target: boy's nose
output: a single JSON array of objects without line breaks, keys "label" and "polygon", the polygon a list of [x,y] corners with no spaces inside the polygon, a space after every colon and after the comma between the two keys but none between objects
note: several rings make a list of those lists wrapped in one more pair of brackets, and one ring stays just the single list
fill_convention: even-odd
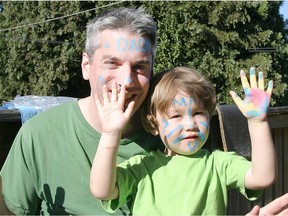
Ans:
[{"label": "boy's nose", "polygon": [[185,130],[195,130],[197,127],[196,123],[192,122],[194,123],[191,122],[187,124],[185,124],[184,129]]}]

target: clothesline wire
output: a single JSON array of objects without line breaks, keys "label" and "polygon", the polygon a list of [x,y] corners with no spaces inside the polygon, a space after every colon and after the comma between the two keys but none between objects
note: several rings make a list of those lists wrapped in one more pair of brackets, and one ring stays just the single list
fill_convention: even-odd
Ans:
[{"label": "clothesline wire", "polygon": [[9,31],[9,30],[13,30],[21,28],[28,27],[35,25],[37,25],[43,23],[49,22],[57,20],[64,18],[65,18],[77,15],[94,10],[111,6],[117,4],[121,3],[126,0],[122,0],[120,1],[114,2],[103,6],[97,7],[83,11],[74,13],[69,15],[65,15],[60,17],[53,18],[41,21],[33,23],[31,23],[19,26],[7,28],[5,29],[0,29],[0,32]]}]

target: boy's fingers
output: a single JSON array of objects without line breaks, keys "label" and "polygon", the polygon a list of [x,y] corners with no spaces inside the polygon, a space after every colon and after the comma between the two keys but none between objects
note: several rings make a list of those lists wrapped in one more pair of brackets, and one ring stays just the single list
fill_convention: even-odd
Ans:
[{"label": "boy's fingers", "polygon": [[253,88],[257,88],[257,83],[255,69],[256,68],[252,67],[250,69],[250,87]]},{"label": "boy's fingers", "polygon": [[109,97],[108,92],[107,85],[103,85],[103,103],[105,103],[109,102]]},{"label": "boy's fingers", "polygon": [[123,105],[124,105],[125,101],[126,87],[124,84],[122,86],[121,84],[119,95],[118,101]]},{"label": "boy's fingers", "polygon": [[99,97],[97,93],[95,95],[95,100],[96,106],[98,110],[101,109],[102,104]]},{"label": "boy's fingers", "polygon": [[128,105],[125,111],[125,116],[126,114],[127,118],[131,118],[129,117],[132,116],[135,103],[135,101],[131,101]]},{"label": "boy's fingers", "polygon": [[116,101],[117,101],[118,94],[117,85],[114,81],[112,84],[112,90],[111,101],[115,102]]},{"label": "boy's fingers", "polygon": [[264,80],[263,73],[261,70],[258,75],[258,87],[259,89],[264,91]]},{"label": "boy's fingers", "polygon": [[240,107],[242,103],[242,99],[237,95],[238,94],[233,91],[231,91],[229,92],[232,98],[236,105],[240,108]]},{"label": "boy's fingers", "polygon": [[272,95],[273,87],[273,82],[271,79],[268,84],[268,87],[266,91],[270,96]]},{"label": "boy's fingers", "polygon": [[249,95],[249,94],[250,90],[249,92],[250,87],[245,73],[244,70],[241,70],[240,72],[240,76],[242,85],[245,95]]}]

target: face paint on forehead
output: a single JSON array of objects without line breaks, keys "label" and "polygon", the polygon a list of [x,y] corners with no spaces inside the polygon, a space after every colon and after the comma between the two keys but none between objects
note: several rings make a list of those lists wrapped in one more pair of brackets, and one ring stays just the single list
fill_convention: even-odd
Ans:
[{"label": "face paint on forehead", "polygon": [[116,47],[117,51],[121,52],[128,51],[136,53],[138,52],[145,53],[150,51],[151,49],[151,45],[149,40],[142,38],[137,39],[133,38],[128,40],[129,39],[123,38],[118,38],[116,42]]},{"label": "face paint on forehead", "polygon": [[194,103],[194,99],[190,96],[188,100],[187,97],[182,96],[180,99],[180,100],[175,98],[173,101],[173,105],[181,105],[179,106],[185,105],[183,106],[192,105]]},{"label": "face paint on forehead", "polygon": [[175,106],[176,105],[183,106],[181,105],[187,106],[186,100],[185,97],[181,97],[180,99],[176,99],[176,97],[173,101],[173,105]]}]

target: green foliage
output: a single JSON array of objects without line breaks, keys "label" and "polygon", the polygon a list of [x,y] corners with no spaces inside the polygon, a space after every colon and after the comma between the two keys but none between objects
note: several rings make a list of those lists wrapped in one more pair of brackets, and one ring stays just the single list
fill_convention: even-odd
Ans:
[{"label": "green foliage", "polygon": [[[4,12],[0,14],[0,30],[12,27],[25,25],[55,18],[97,7],[96,11],[91,11],[68,17],[21,28],[0,32],[0,66],[0,100],[7,100],[13,98],[16,94],[25,95],[29,94],[44,95],[65,95],[79,97],[89,95],[89,89],[87,83],[83,81],[81,73],[81,54],[84,48],[86,22],[98,13],[109,8],[123,6],[144,6],[154,18],[157,23],[158,33],[158,49],[154,70],[156,74],[165,69],[181,65],[190,66],[199,70],[209,78],[215,85],[219,103],[224,104],[232,103],[228,92],[235,89],[238,93],[242,92],[239,76],[240,68],[248,71],[250,66],[254,66],[263,71],[266,78],[274,80],[275,88],[273,98],[273,105],[288,105],[287,95],[288,67],[288,31],[283,19],[279,13],[281,2],[259,1],[244,2],[238,1],[231,2],[227,1],[145,1],[141,2],[137,1],[110,2],[106,1],[87,2],[77,1],[60,2],[56,1],[16,2],[3,2]],[[266,48],[275,48],[275,52],[255,52],[250,48]]]}]

